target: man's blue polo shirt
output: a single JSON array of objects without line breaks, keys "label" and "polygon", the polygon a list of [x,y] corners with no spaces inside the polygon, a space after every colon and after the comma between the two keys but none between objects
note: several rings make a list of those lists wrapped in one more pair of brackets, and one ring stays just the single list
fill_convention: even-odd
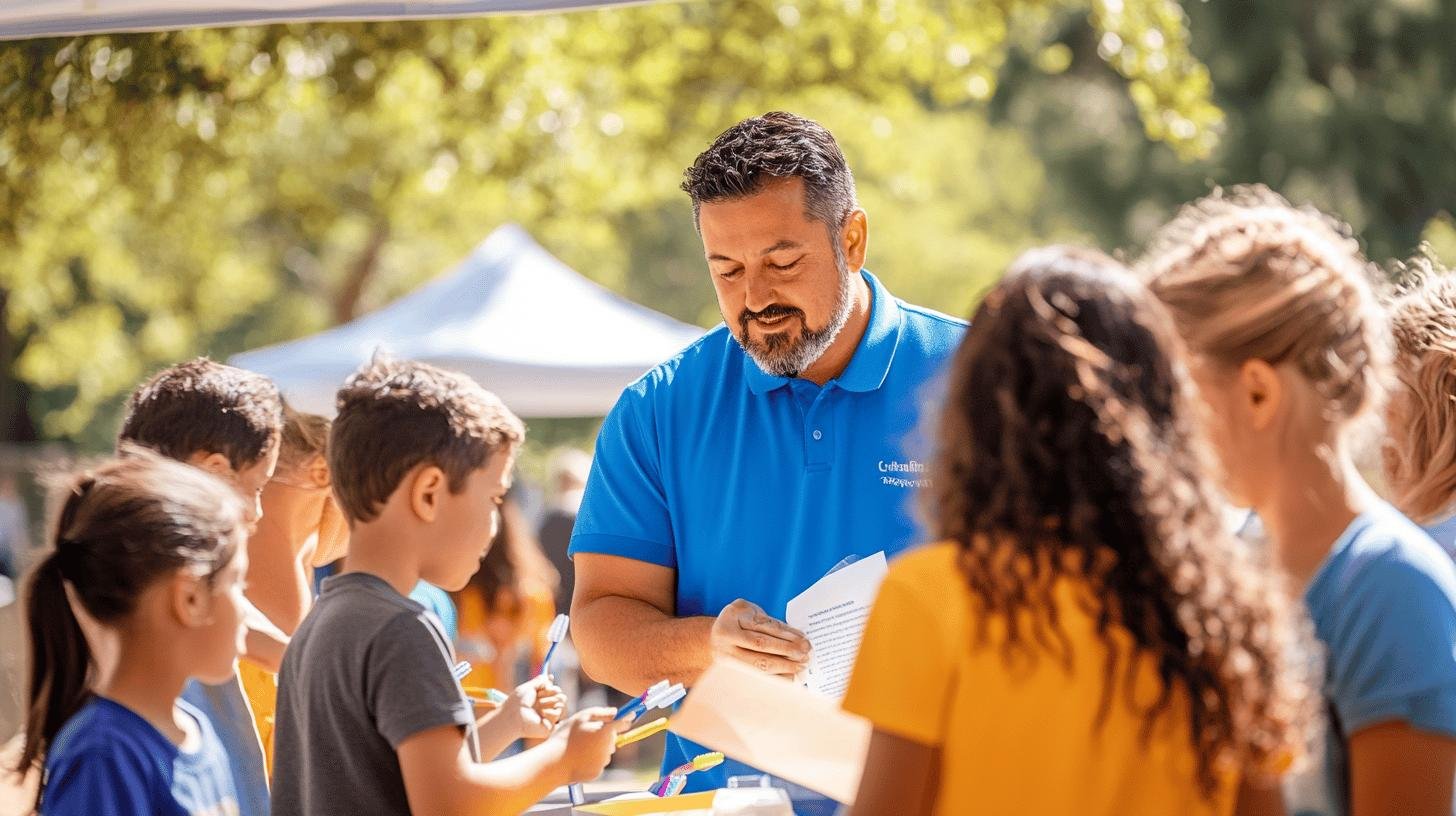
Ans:
[{"label": "man's blue polo shirt", "polygon": [[[862,272],[873,296],[869,325],[844,373],[820,387],[807,380],[781,378],[762,372],[722,324],[627,388],[603,424],[596,445],[594,462],[571,540],[570,552],[617,555],[677,570],[677,616],[715,616],[734,599],[745,598],[782,620],[787,601],[807,588],[847,556],[900,552],[921,538],[914,518],[914,489],[925,477],[921,417],[938,396],[939,374],[964,333],[966,322],[896,300],[869,272]],[[677,767],[705,749],[670,734],[663,768]],[[689,791],[721,787],[729,774],[749,772],[728,762],[716,772],[690,776]]]}]

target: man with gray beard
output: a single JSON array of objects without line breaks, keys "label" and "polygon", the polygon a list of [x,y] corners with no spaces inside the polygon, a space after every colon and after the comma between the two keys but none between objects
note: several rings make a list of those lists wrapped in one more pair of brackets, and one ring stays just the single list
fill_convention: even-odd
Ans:
[{"label": "man with gray beard", "polygon": [[[584,669],[593,678],[634,696],[662,678],[691,686],[716,657],[736,658],[767,673],[791,678],[807,665],[810,647],[804,635],[782,623],[786,602],[847,557],[898,553],[916,542],[911,502],[924,468],[903,445],[919,423],[930,384],[961,340],[965,322],[897,300],[863,266],[868,246],[868,218],[857,202],[852,174],[831,134],[816,122],[786,113],[770,113],[738,123],[721,135],[684,174],[724,323],[629,387],[604,422],[570,548],[576,569],[572,632]],[[732,763],[689,776],[689,791],[715,788],[745,767]],[[702,748],[670,734],[663,768],[691,760]]]}]

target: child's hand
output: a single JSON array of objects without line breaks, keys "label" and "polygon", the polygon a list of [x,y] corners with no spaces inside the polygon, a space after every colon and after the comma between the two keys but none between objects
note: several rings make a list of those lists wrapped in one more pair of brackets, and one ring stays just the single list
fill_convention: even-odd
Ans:
[{"label": "child's hand", "polygon": [[631,725],[625,721],[613,722],[616,709],[599,707],[582,710],[565,721],[552,735],[551,740],[560,740],[563,766],[569,783],[583,782],[595,779],[602,773],[614,752],[616,735]]},{"label": "child's hand", "polygon": [[549,736],[564,714],[566,702],[566,697],[563,691],[552,683],[548,677],[540,676],[519,685],[502,705],[503,712],[509,712],[518,722],[521,737],[529,739],[540,739]]}]

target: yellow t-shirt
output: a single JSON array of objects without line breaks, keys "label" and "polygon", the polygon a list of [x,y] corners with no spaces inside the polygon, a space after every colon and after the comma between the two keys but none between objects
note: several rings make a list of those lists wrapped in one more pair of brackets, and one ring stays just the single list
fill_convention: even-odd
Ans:
[{"label": "yellow t-shirt", "polygon": [[264,753],[266,771],[271,780],[273,760],[273,739],[277,698],[277,676],[247,659],[241,659],[239,663],[238,673],[246,696],[250,704]]},{"label": "yellow t-shirt", "polygon": [[[1087,586],[1064,580],[1052,590],[1070,650],[1070,666],[1044,649],[1033,658],[1019,650],[1009,661],[1003,649],[1004,621],[988,620],[984,644],[977,640],[972,597],[953,544],[936,544],[909,552],[893,563],[875,602],[843,707],[870,720],[876,729],[941,749],[936,814],[1019,814],[1097,816],[1225,816],[1233,811],[1238,779],[1227,773],[1211,801],[1200,796],[1185,696],[1176,696],[1145,742],[1140,737],[1146,718],[1127,703],[1126,687],[1116,687],[1105,719],[1098,725],[1108,650],[1079,599]],[[1156,699],[1157,677],[1152,661],[1144,657],[1137,668],[1136,697],[1143,705]],[[1125,662],[1131,641],[1126,630],[1110,631]]]}]

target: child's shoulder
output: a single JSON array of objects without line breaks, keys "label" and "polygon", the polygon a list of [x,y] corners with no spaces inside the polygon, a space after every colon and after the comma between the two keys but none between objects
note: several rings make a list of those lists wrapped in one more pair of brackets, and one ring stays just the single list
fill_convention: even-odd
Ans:
[{"label": "child's shoulder", "polygon": [[171,745],[157,730],[138,715],[121,705],[101,697],[93,697],[63,725],[48,747],[47,762],[52,765],[80,762],[105,756],[114,762],[143,762],[146,756],[167,752]]},{"label": "child's shoulder", "polygon": [[890,575],[897,579],[919,584],[930,584],[937,585],[960,580],[959,561],[961,549],[955,542],[943,541],[913,547],[896,556],[890,564]]},{"label": "child's shoulder", "polygon": [[1456,614],[1456,565],[1447,553],[1420,528],[1393,508],[1379,507],[1360,516],[1337,544],[1311,584],[1306,596],[1317,624],[1339,621],[1352,616],[1368,615],[1395,623],[1390,613],[1403,609],[1421,608],[1427,613],[1441,610],[1448,618]]}]

